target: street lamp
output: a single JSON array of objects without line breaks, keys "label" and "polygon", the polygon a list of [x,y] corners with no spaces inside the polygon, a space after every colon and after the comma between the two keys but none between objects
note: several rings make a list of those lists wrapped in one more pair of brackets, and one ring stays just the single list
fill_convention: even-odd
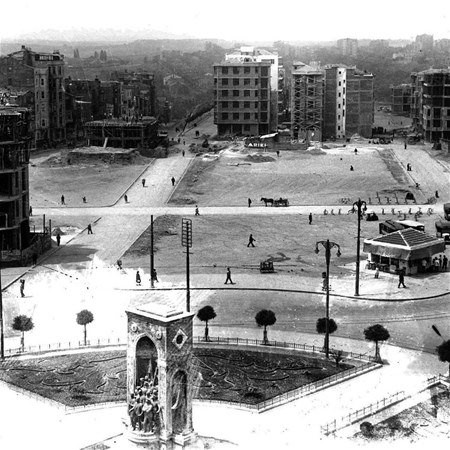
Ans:
[{"label": "street lamp", "polygon": [[355,291],[355,296],[359,296],[359,284],[360,262],[360,226],[362,214],[367,210],[367,205],[365,201],[358,199],[359,200],[353,203],[353,211],[356,207],[357,219],[357,241],[356,264],[356,270]]},{"label": "street lamp", "polygon": [[326,358],[329,358],[329,268],[330,264],[331,250],[333,247],[337,247],[337,256],[340,257],[341,255],[340,247],[336,242],[332,242],[327,239],[326,241],[320,241],[316,242],[315,253],[318,254],[319,252],[319,243],[325,248],[326,268],[326,280],[325,278],[326,286],[326,317],[325,340],[325,350]]}]

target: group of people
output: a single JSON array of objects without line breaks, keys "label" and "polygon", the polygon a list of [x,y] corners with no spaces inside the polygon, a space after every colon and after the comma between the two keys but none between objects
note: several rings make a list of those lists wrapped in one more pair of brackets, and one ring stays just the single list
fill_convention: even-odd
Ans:
[{"label": "group of people", "polygon": [[435,272],[447,271],[448,263],[448,259],[446,255],[444,254],[445,255],[440,254],[439,257],[435,256],[432,261],[431,269],[434,273]]},{"label": "group of people", "polygon": [[149,376],[145,376],[145,378],[141,378],[139,386],[136,386],[134,393],[131,394],[130,398],[130,402],[128,406],[128,412],[130,419],[132,430],[136,430],[137,429],[146,433],[154,433],[159,423],[159,419],[158,414],[160,410],[158,399],[158,388],[154,385]]}]

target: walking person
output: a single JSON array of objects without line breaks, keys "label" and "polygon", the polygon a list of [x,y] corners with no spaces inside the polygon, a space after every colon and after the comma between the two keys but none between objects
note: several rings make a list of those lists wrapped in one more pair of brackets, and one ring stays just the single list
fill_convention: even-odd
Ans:
[{"label": "walking person", "polygon": [[176,181],[174,177],[171,178],[172,186],[176,185],[175,184],[175,180]]},{"label": "walking person", "polygon": [[87,201],[86,196],[83,196],[82,199],[83,203],[87,203]]},{"label": "walking person", "polygon": [[141,285],[141,279],[139,271],[137,271],[136,274],[136,285],[139,286]]},{"label": "walking person", "polygon": [[404,269],[400,269],[399,274],[399,278],[398,287],[399,289],[402,284],[403,288],[407,288],[406,287],[404,283]]},{"label": "walking person", "polygon": [[124,198],[125,203],[128,203],[128,197],[125,193]]},{"label": "walking person", "polygon": [[250,209],[252,202],[252,201],[249,197],[248,199],[248,206]]},{"label": "walking person", "polygon": [[251,233],[249,237],[249,242],[248,242],[247,246],[248,248],[251,244],[252,247],[255,247],[254,243],[252,243],[256,241],[253,237]]},{"label": "walking person", "polygon": [[29,208],[29,215],[30,217],[34,214],[32,214],[33,211],[31,205]]},{"label": "walking person", "polygon": [[146,181],[146,180],[144,177],[142,180],[142,187],[145,187]]},{"label": "walking person", "polygon": [[379,269],[377,266],[374,276],[374,278],[377,279],[379,278]]},{"label": "walking person", "polygon": [[65,199],[64,195],[61,195],[61,204],[64,205],[65,205]]},{"label": "walking person", "polygon": [[153,281],[158,282],[159,282],[157,275],[156,269],[154,267],[151,272],[151,277]]},{"label": "walking person", "polygon": [[25,297],[24,291],[25,281],[24,279],[20,279],[20,293],[22,298]]},{"label": "walking person", "polygon": [[312,213],[309,213],[309,217],[308,215],[309,221],[309,225],[313,224],[312,223],[312,219],[313,219]]},{"label": "walking person", "polygon": [[182,153],[183,158],[185,155],[185,151],[183,148]]},{"label": "walking person", "polygon": [[92,228],[91,224],[88,224],[87,228],[88,234],[93,234]]},{"label": "walking person", "polygon": [[230,267],[227,267],[227,273],[226,280],[224,284],[228,284],[228,280],[230,283],[230,284],[234,284],[231,278],[231,272]]},{"label": "walking person", "polygon": [[59,233],[56,235],[57,246],[60,246],[61,237]]},{"label": "walking person", "polygon": [[195,216],[199,216],[200,214],[199,213],[199,209],[197,204],[195,207]]}]

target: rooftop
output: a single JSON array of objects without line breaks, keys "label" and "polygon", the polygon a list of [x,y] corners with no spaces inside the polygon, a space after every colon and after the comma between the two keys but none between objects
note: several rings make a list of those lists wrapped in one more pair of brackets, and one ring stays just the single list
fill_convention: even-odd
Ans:
[{"label": "rooftop", "polygon": [[441,241],[441,240],[427,234],[411,228],[401,230],[385,235],[379,236],[375,238],[366,240],[364,241],[370,241],[376,243],[389,245],[393,245],[410,248],[425,245],[433,244]]}]

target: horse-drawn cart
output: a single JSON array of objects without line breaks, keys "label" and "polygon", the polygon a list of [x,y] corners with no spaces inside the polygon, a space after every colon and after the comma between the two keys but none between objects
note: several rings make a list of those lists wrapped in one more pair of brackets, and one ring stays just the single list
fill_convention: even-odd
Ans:
[{"label": "horse-drawn cart", "polygon": [[287,198],[284,199],[280,197],[279,199],[275,199],[273,203],[273,206],[277,207],[280,206],[289,206],[289,202]]}]

